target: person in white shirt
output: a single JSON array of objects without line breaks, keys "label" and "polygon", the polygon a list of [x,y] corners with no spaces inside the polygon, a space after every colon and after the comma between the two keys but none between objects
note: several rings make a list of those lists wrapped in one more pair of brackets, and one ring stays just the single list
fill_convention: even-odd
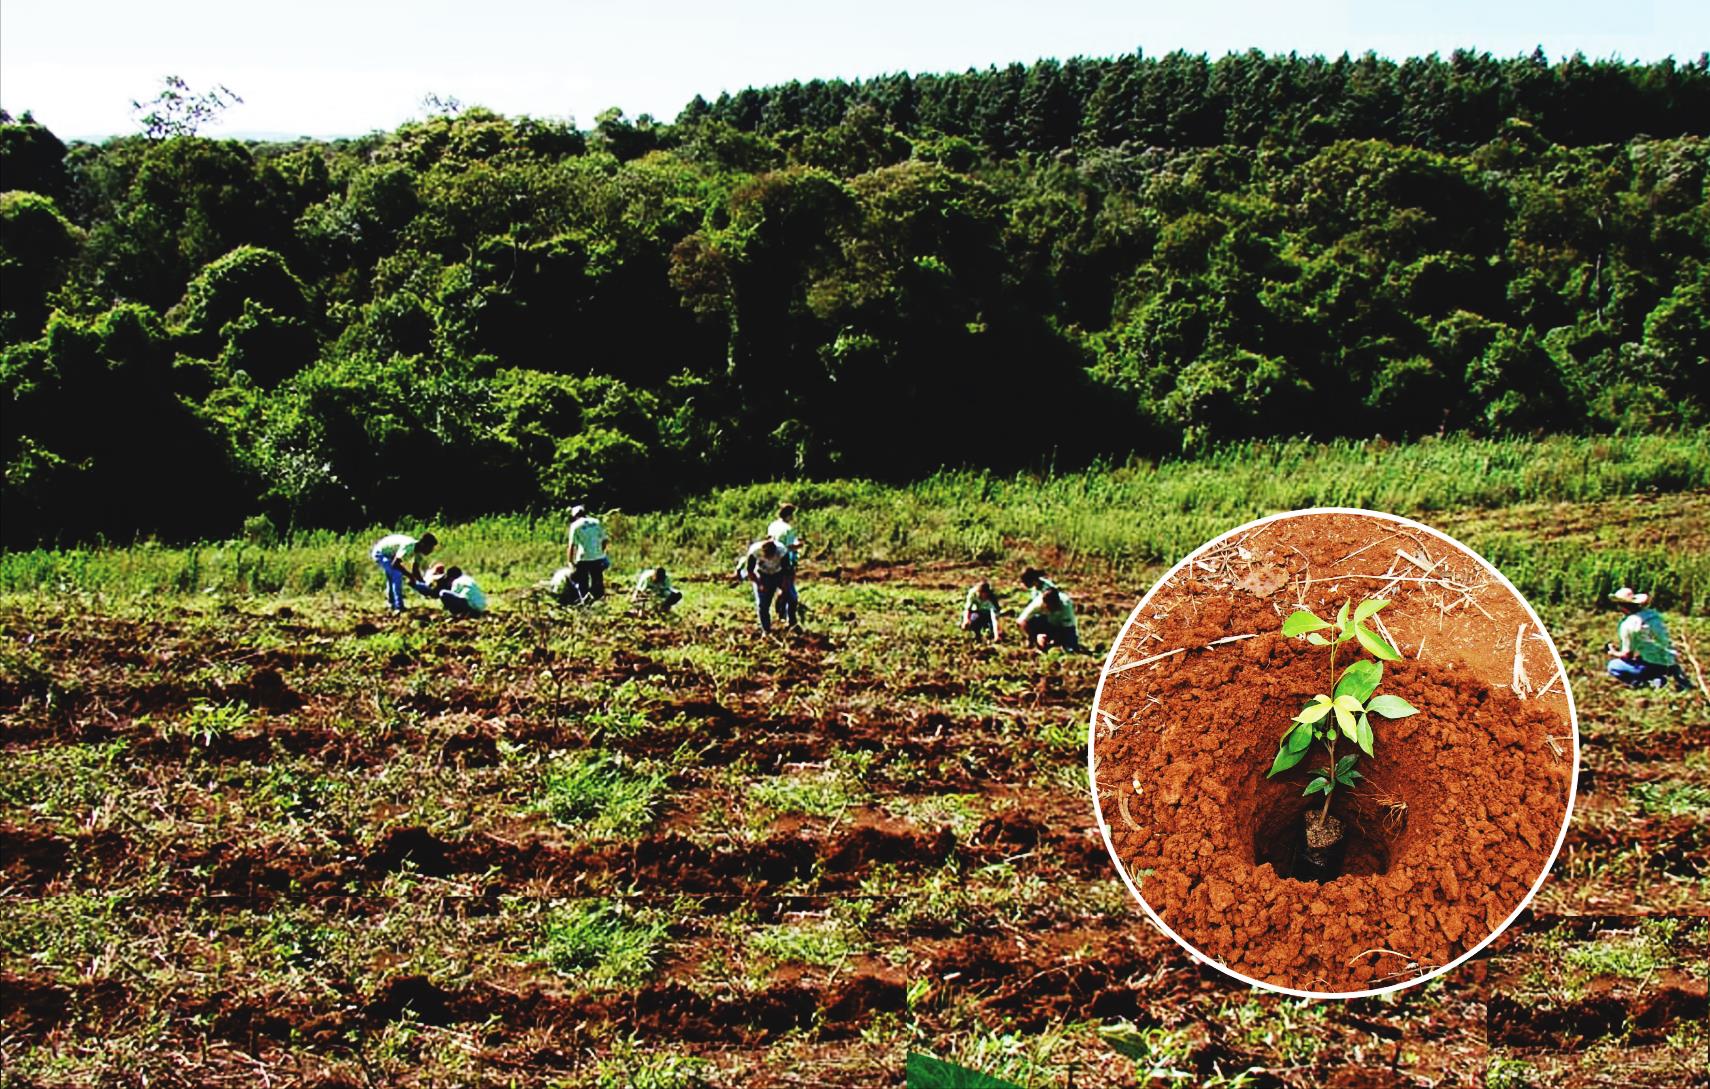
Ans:
[{"label": "person in white shirt", "polygon": [[664,567],[645,569],[639,575],[631,597],[631,602],[645,605],[660,612],[668,612],[682,600],[682,593],[674,588]]},{"label": "person in white shirt", "polygon": [[784,550],[786,561],[784,584],[780,589],[781,603],[787,611],[791,626],[795,626],[799,602],[796,584],[797,574],[801,553],[807,542],[793,526],[796,510],[795,504],[786,502],[780,505],[777,518],[768,526],[768,536]]},{"label": "person in white shirt", "polygon": [[777,597],[779,618],[787,621],[791,627],[797,626],[797,622],[793,589],[789,584],[788,552],[773,539],[768,538],[751,545],[737,570],[737,576],[753,584],[757,615],[763,632],[770,632],[773,598]]},{"label": "person in white shirt", "polygon": [[589,515],[585,507],[579,505],[572,508],[566,556],[568,565],[574,570],[573,579],[582,601],[596,601],[604,596],[604,572],[610,563],[606,550],[609,545],[609,540],[599,520]]},{"label": "person in white shirt", "polygon": [[438,542],[433,533],[424,533],[418,538],[396,533],[383,538],[372,547],[371,559],[379,566],[386,578],[388,606],[396,614],[404,610],[404,587],[406,582],[415,583],[421,580],[420,560],[432,553]]}]

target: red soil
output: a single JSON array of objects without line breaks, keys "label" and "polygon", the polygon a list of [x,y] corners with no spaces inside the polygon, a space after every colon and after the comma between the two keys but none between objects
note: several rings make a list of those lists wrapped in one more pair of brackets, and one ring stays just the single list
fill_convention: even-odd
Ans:
[{"label": "red soil", "polygon": [[[1266,633],[1242,642],[1195,650],[1107,677],[1099,703],[1096,760],[1100,807],[1115,851],[1158,916],[1197,951],[1245,976],[1300,990],[1344,992],[1383,986],[1449,963],[1488,937],[1521,905],[1551,856],[1566,818],[1572,749],[1551,747],[1571,732],[1565,718],[1548,698],[1523,700],[1490,684],[1495,654],[1468,656],[1446,650],[1480,645],[1505,628],[1511,677],[1516,599],[1492,581],[1479,601],[1491,617],[1467,610],[1432,636],[1445,651],[1388,664],[1380,690],[1404,696],[1421,712],[1399,721],[1377,720],[1377,756],[1361,759],[1359,789],[1337,793],[1331,809],[1351,830],[1342,876],[1323,884],[1278,875],[1279,844],[1310,805],[1301,790],[1324,754],[1320,745],[1293,771],[1265,779],[1283,727],[1312,694],[1328,690],[1326,652],[1280,635],[1280,615],[1298,603],[1327,615],[1363,590],[1349,584],[1334,598],[1313,594],[1304,574],[1390,532],[1393,523],[1311,515],[1311,532],[1277,534],[1301,553],[1293,569],[1255,554],[1254,560],[1284,568],[1288,581],[1252,579],[1250,569],[1175,578],[1152,597],[1112,661],[1137,660],[1178,646],[1200,647],[1231,634]],[[1423,627],[1424,601],[1399,601],[1384,617],[1404,648]],[[1379,804],[1393,798],[1406,802],[1405,818]],[[1449,552],[1432,538],[1433,557]],[[1535,682],[1550,673],[1534,664]]]}]

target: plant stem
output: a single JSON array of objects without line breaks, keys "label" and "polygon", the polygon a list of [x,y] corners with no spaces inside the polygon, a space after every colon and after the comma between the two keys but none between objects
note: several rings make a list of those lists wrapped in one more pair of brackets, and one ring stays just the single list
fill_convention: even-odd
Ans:
[{"label": "plant stem", "polygon": [[[1335,787],[1336,746],[1340,731],[1336,713],[1333,709],[1328,717],[1331,723],[1329,744],[1329,765],[1327,770],[1331,772],[1324,793],[1324,802],[1319,815],[1319,824],[1323,824],[1327,817],[1332,794]],[[1340,639],[1334,639],[1331,644],[1329,690],[1333,701],[1335,697],[1336,665],[1336,653]]]}]

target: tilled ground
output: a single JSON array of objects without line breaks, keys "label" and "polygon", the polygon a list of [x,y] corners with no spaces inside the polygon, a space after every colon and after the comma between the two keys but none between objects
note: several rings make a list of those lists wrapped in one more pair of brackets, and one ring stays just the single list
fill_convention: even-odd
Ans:
[{"label": "tilled ground", "polygon": [[[135,605],[7,603],[0,614],[0,1078],[19,1085],[897,1085],[907,1051],[923,1050],[1037,1085],[1231,1084],[1268,1085],[1480,1085],[1578,1040],[1545,1016],[1518,1015],[1512,964],[1584,967],[1558,944],[1526,944],[1567,918],[1677,917],[1700,953],[1635,986],[1588,984],[1557,1013],[1565,1026],[1595,999],[1606,1038],[1643,1040],[1642,1070],[1665,1073],[1684,1047],[1704,1052],[1702,927],[1710,854],[1704,831],[1706,717],[1683,698],[1613,692],[1575,672],[1587,741],[1582,799],[1557,871],[1514,938],[1442,980],[1378,999],[1313,1004],[1248,990],[1197,964],[1147,924],[1113,875],[1085,793],[1085,722],[1100,661],[968,644],[948,628],[972,569],[846,570],[812,588],[811,632],[759,641],[734,591],[691,582],[687,615],[669,620],[545,613],[517,602],[482,624],[450,624],[420,608],[398,624],[342,600]],[[662,783],[643,822],[630,829],[555,810],[546,783],[562,762],[596,751]],[[657,935],[649,957],[604,974],[553,952],[563,906],[596,902]],[[1144,586],[1087,575],[1076,599],[1088,636],[1107,643]]]}]

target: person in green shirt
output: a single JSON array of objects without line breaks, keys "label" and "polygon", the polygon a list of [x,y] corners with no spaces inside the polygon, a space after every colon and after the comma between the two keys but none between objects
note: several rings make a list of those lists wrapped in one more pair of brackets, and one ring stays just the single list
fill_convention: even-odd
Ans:
[{"label": "person in green shirt", "polygon": [[[396,533],[383,538],[371,549],[371,557],[381,569],[387,580],[387,600],[392,613],[401,613],[404,608],[404,587],[407,579],[410,583],[421,583],[421,559],[432,553],[438,542],[432,532],[425,532],[418,538]],[[410,567],[403,566],[407,560]]]},{"label": "person in green shirt", "polygon": [[631,597],[631,603],[640,603],[662,612],[667,612],[682,600],[682,593],[674,588],[664,567],[645,569],[639,575]]},{"label": "person in green shirt", "polygon": [[487,606],[486,597],[473,578],[457,567],[451,567],[445,573],[446,588],[439,591],[438,596],[446,611],[454,616],[465,617],[479,616],[485,613]]},{"label": "person in green shirt", "polygon": [[1609,675],[1626,686],[1662,688],[1671,680],[1681,691],[1693,688],[1678,662],[1665,624],[1660,614],[1650,606],[1651,595],[1635,592],[1631,587],[1622,587],[1609,598],[1624,615],[1618,627],[1617,642],[1605,646],[1611,656],[1607,668]]},{"label": "person in green shirt", "polygon": [[1018,616],[1018,625],[1035,648],[1041,652],[1055,646],[1071,651],[1081,650],[1076,617],[1068,595],[1059,589],[1053,587],[1035,596]]},{"label": "person in green shirt", "polygon": [[994,642],[1001,640],[999,620],[1000,605],[996,593],[989,581],[981,580],[968,590],[961,622],[961,630],[975,632],[983,638],[989,637]]}]

